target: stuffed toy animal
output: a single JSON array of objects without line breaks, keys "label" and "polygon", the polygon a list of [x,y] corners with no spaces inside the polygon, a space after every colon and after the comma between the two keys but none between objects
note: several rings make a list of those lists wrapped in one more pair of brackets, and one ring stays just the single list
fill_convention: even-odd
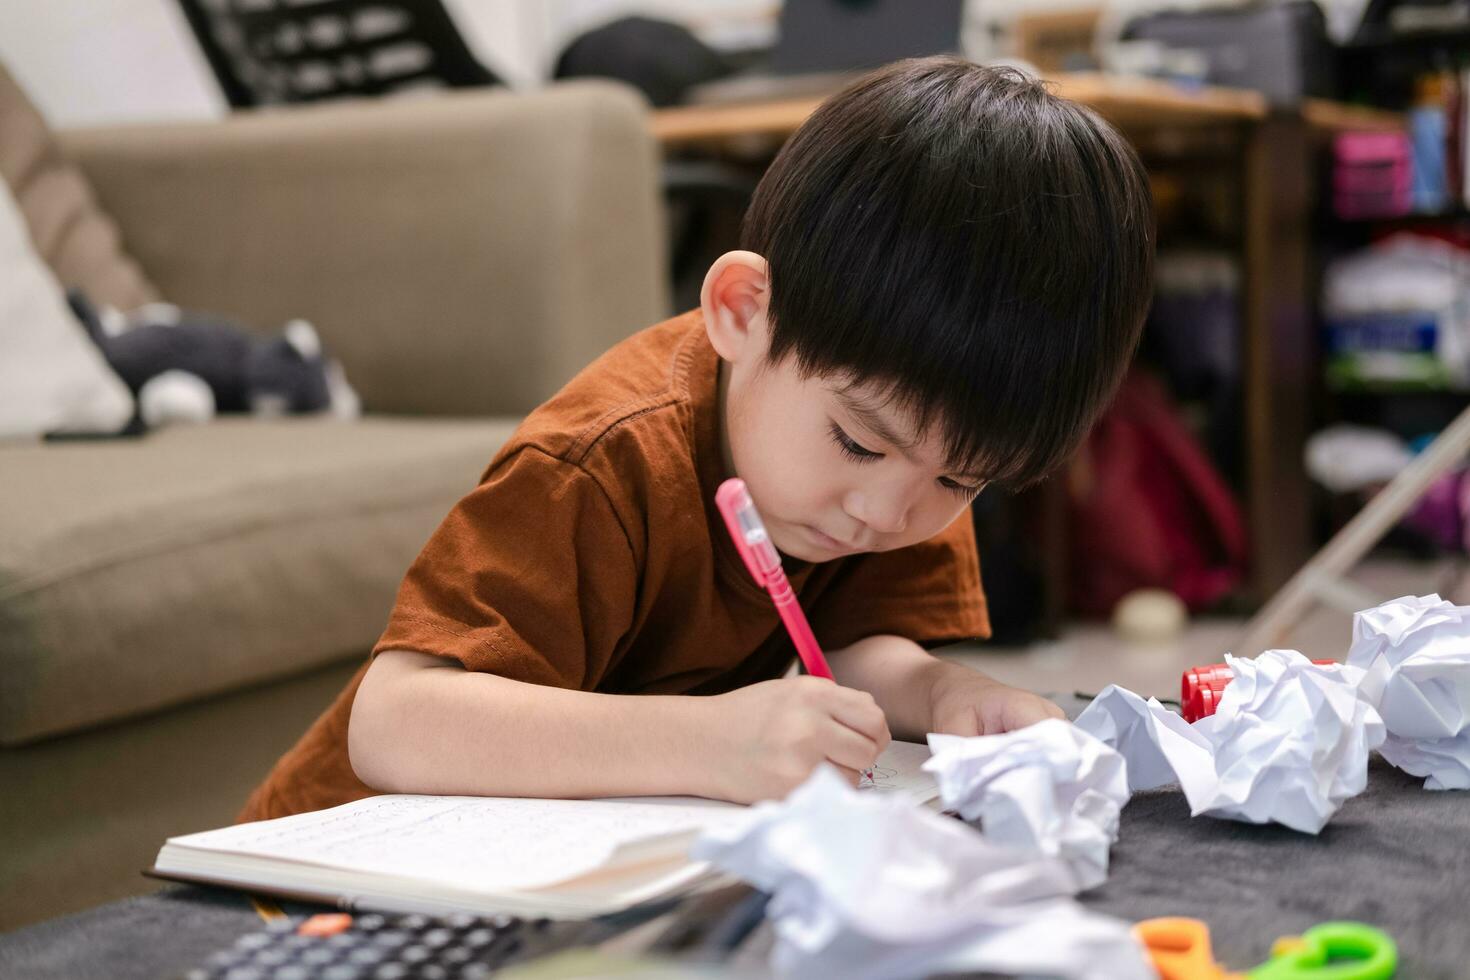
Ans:
[{"label": "stuffed toy animal", "polygon": [[339,363],[325,356],[315,330],[306,320],[292,320],[277,337],[261,338],[224,319],[184,311],[170,304],[151,304],[127,315],[111,309],[95,307],[79,289],[67,293],[71,306],[112,367],[137,398],[137,420],[148,428],[179,421],[206,422],[218,412],[269,415],[326,412],[345,418],[360,415],[360,402],[348,383]]}]

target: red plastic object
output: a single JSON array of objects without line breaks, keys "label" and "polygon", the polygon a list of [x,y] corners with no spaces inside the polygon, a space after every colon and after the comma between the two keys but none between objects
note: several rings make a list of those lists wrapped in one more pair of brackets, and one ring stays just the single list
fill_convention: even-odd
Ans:
[{"label": "red plastic object", "polygon": [[[1214,714],[1221,695],[1233,678],[1230,668],[1223,663],[1190,668],[1182,674],[1180,699],[1183,718],[1190,723]],[[1332,665],[1338,661],[1330,660],[1312,660],[1316,665]]]},{"label": "red plastic object", "polygon": [[345,931],[351,927],[354,918],[349,914],[341,913],[320,913],[312,916],[300,925],[296,931],[299,936],[324,937],[338,934]]}]

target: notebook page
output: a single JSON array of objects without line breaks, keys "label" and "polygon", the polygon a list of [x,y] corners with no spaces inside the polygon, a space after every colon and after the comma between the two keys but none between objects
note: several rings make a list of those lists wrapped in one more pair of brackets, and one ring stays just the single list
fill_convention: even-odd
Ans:
[{"label": "notebook page", "polygon": [[[741,818],[744,806],[688,797],[580,800],[389,795],[373,797],[325,810],[171,838],[168,843],[177,848],[287,860],[310,865],[393,876],[479,892],[521,891],[558,883],[602,867],[620,847],[650,838],[670,836]],[[879,758],[871,783],[865,780],[859,791],[901,794],[918,805],[938,796],[936,780],[919,767],[930,756],[926,744],[893,742]]]},{"label": "notebook page", "polygon": [[879,758],[872,772],[872,779],[863,779],[858,786],[859,791],[891,793],[907,797],[915,804],[923,804],[939,796],[938,784],[934,776],[921,768],[931,755],[927,744],[896,741],[892,741]]},{"label": "notebook page", "polygon": [[711,826],[715,821],[738,819],[744,808],[701,805],[674,806],[636,801],[576,801],[533,799],[393,795],[373,797],[326,810],[173,838],[168,843],[186,848],[274,858],[409,878],[483,892],[526,889],[558,882],[601,866],[619,846],[648,837]]}]

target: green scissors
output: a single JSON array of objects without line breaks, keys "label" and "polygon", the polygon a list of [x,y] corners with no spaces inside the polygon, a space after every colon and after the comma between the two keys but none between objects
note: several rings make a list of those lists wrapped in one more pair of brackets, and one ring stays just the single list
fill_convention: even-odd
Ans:
[{"label": "green scissors", "polygon": [[1385,932],[1360,923],[1340,921],[1325,923],[1306,930],[1300,937],[1288,937],[1278,940],[1272,950],[1272,959],[1246,974],[1249,980],[1387,980],[1393,976],[1397,965],[1397,946]]}]

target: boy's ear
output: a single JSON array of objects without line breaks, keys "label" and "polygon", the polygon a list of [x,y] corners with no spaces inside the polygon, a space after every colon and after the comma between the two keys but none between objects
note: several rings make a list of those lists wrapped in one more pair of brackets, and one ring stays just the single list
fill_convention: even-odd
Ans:
[{"label": "boy's ear", "polygon": [[768,264],[760,255],[747,251],[731,251],[721,256],[714,262],[705,278],[701,293],[701,306],[708,336],[717,353],[726,361],[735,362],[757,349],[763,352],[768,342],[766,320],[769,298]]}]

